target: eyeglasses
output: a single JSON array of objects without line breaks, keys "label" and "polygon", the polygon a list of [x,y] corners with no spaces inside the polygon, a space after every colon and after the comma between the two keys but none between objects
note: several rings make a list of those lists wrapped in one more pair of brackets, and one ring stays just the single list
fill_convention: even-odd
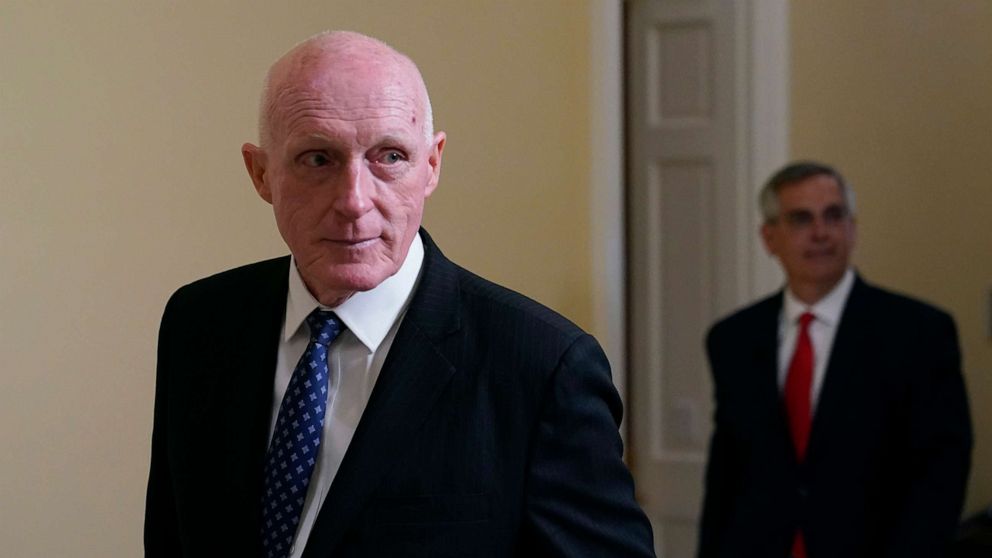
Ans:
[{"label": "eyeglasses", "polygon": [[[804,229],[812,226],[817,216],[811,211],[803,209],[798,209],[787,212],[781,216],[782,221],[790,228],[795,229]],[[830,226],[836,226],[846,221],[850,215],[848,209],[842,205],[837,204],[829,206],[822,211],[819,217],[823,224]]]}]

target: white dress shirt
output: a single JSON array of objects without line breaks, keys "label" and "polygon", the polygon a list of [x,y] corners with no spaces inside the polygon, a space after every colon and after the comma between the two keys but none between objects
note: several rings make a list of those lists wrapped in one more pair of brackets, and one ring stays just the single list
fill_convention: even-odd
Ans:
[{"label": "white dress shirt", "polygon": [[825,375],[829,357],[843,310],[854,283],[854,272],[849,268],[841,280],[828,294],[811,306],[802,302],[786,287],[784,298],[784,303],[780,315],[778,331],[778,384],[780,391],[784,389],[789,365],[795,350],[799,329],[798,319],[805,312],[811,312],[815,318],[810,324],[809,331],[814,353],[814,374],[811,386],[811,412],[815,412]]},{"label": "white dress shirt", "polygon": [[296,558],[301,556],[315,520],[357,427],[417,282],[424,256],[423,244],[418,233],[411,245],[406,259],[397,272],[370,291],[356,293],[339,306],[332,308],[323,307],[307,289],[295,265],[295,260],[291,260],[284,326],[279,346],[273,394],[272,420],[269,431],[271,440],[280,405],[296,365],[309,342],[309,330],[304,319],[317,307],[333,311],[347,327],[332,344],[328,353],[329,383],[321,445],[301,515],[301,520],[289,557]]}]

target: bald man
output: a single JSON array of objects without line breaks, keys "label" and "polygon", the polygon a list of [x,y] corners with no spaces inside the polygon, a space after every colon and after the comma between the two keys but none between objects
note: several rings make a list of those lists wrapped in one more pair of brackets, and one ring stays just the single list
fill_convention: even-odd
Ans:
[{"label": "bald man", "polygon": [[260,145],[244,144],[243,160],[259,196],[269,203],[291,255],[230,270],[182,287],[169,299],[160,330],[152,452],[145,521],[145,556],[334,557],[383,556],[507,556],[630,557],[653,556],[651,527],[635,501],[618,434],[621,407],[604,354],[594,339],[548,308],[476,276],[447,260],[421,225],[424,203],[438,185],[445,134],[434,132],[429,98],[419,71],[410,59],[376,40],[355,33],[330,32],[309,39],[278,60],[268,74],[260,110]]}]

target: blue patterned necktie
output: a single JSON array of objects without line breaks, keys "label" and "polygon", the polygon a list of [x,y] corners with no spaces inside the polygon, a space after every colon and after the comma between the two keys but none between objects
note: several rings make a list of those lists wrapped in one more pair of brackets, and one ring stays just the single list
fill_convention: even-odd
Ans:
[{"label": "blue patterned necktie", "polygon": [[320,446],[326,407],[329,371],[328,366],[328,347],[344,328],[333,312],[316,309],[306,319],[310,332],[310,340],[292,375],[279,409],[277,420],[268,450],[264,474],[264,489],[262,499],[262,541],[268,558],[282,558],[289,554],[300,520],[301,513]]}]

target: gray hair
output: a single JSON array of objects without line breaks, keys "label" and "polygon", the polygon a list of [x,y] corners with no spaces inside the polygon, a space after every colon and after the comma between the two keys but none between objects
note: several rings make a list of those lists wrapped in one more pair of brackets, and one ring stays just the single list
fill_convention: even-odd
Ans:
[{"label": "gray hair", "polygon": [[[394,55],[399,59],[411,65],[419,78],[423,102],[423,128],[425,143],[430,144],[433,140],[434,133],[433,112],[428,91],[418,68],[412,59],[378,39],[350,31],[327,30],[316,34],[298,43],[279,59],[280,62],[291,53],[306,46],[319,42],[331,44],[327,51],[347,54],[355,49],[358,43],[371,44]],[[273,71],[278,62],[270,67],[264,79],[259,104],[258,130],[260,144],[264,147],[270,143],[274,92],[272,86]]]},{"label": "gray hair", "polygon": [[855,195],[850,185],[842,175],[835,169],[829,165],[809,160],[790,163],[773,174],[763,186],[759,195],[759,203],[763,218],[766,223],[775,221],[779,216],[779,204],[778,195],[782,188],[814,176],[825,175],[834,179],[839,186],[849,214],[853,216],[855,212]]}]

